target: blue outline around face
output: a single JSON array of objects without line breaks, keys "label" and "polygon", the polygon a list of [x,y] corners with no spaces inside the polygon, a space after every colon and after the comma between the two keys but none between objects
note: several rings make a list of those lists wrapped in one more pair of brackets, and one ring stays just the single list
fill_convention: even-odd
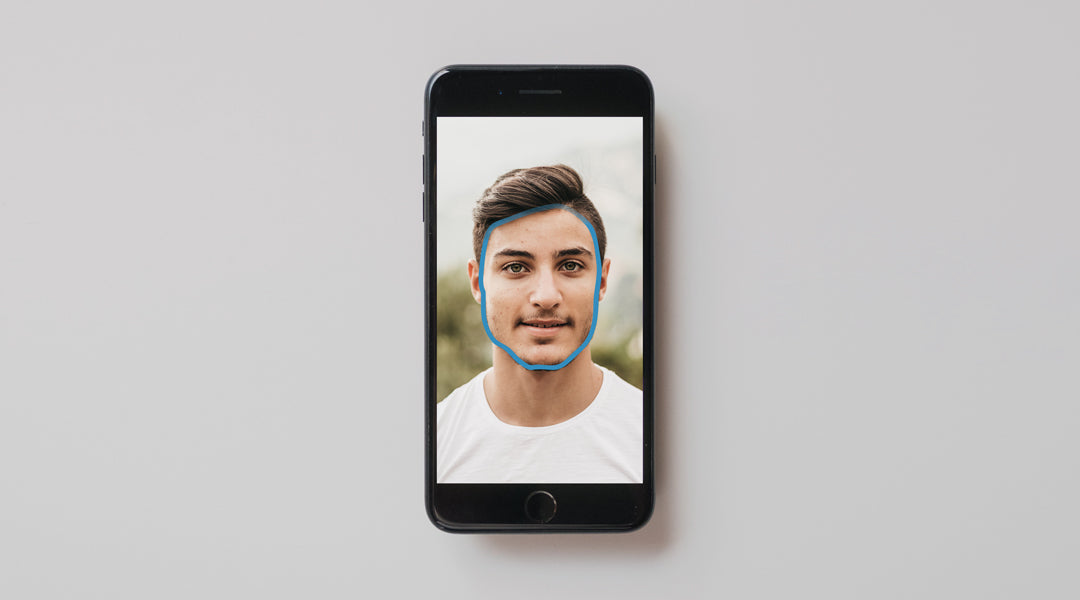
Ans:
[{"label": "blue outline around face", "polygon": [[[479,284],[481,295],[481,316],[485,331],[492,343],[504,350],[519,365],[528,370],[558,370],[566,366],[578,356],[583,349],[589,345],[596,329],[601,282],[602,266],[599,257],[599,246],[595,230],[591,223],[570,207],[560,204],[550,204],[528,210],[495,222],[490,225],[484,234],[479,266]],[[536,213],[555,209],[564,210],[574,215],[586,225],[590,233],[597,258],[596,280],[594,289],[593,308],[592,318],[588,335],[581,345],[563,361],[555,365],[540,365],[528,363],[522,359],[510,348],[496,339],[489,328],[486,312],[486,290],[484,284],[484,271],[486,254],[489,238],[493,230],[497,227],[523,217]]]}]

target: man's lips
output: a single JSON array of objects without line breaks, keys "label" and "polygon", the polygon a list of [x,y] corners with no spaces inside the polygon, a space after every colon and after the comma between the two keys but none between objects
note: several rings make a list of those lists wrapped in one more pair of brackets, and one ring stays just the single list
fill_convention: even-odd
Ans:
[{"label": "man's lips", "polygon": [[526,326],[538,328],[554,328],[563,326],[567,324],[567,321],[560,320],[538,319],[534,319],[523,321],[522,324]]},{"label": "man's lips", "polygon": [[531,319],[520,322],[529,335],[537,339],[552,338],[560,334],[563,328],[569,325],[568,321],[556,319]]}]

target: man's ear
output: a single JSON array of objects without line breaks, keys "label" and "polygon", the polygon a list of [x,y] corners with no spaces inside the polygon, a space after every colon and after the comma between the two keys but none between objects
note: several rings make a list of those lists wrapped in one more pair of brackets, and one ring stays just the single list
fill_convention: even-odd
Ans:
[{"label": "man's ear", "polygon": [[610,259],[604,259],[601,271],[601,278],[599,294],[599,300],[603,300],[606,293],[610,263]]},{"label": "man's ear", "polygon": [[469,259],[467,271],[470,284],[471,291],[474,298],[477,303],[481,303],[480,282],[479,284],[480,271],[478,263],[475,259]]}]

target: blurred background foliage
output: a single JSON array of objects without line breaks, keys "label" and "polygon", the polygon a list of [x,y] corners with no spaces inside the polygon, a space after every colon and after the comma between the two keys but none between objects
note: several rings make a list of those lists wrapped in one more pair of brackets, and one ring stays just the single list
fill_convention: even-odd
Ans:
[{"label": "blurred background foliage", "polygon": [[[492,345],[483,328],[479,305],[472,296],[466,275],[465,266],[455,269],[446,270],[439,275],[437,281],[436,330],[436,397],[440,401],[461,385],[491,366]],[[609,281],[608,293],[600,305],[600,316],[590,348],[594,362],[611,370],[640,389],[643,378],[641,317],[642,313],[641,285],[638,277],[628,274],[616,282]]]},{"label": "blurred background foliage", "polygon": [[436,332],[436,398],[441,401],[455,389],[469,380],[477,374],[491,366],[491,344],[484,330],[480,315],[480,307],[472,296],[464,268],[459,270],[447,271],[440,274],[437,281]]}]

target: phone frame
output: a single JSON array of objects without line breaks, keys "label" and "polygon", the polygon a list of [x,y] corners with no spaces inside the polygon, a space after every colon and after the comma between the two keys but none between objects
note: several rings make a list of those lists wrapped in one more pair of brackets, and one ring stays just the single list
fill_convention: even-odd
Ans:
[{"label": "phone frame", "polygon": [[[425,502],[428,515],[434,525],[450,532],[546,532],[631,531],[647,523],[654,506],[654,330],[653,216],[655,187],[654,100],[651,83],[645,74],[632,66],[612,65],[453,65],[434,72],[426,86],[424,119],[423,202],[425,249]],[[437,483],[436,370],[435,336],[436,302],[436,210],[437,120],[441,116],[631,116],[643,118],[642,170],[643,250],[643,481],[639,484],[564,483],[462,484]],[[548,491],[558,500],[558,511],[550,523],[536,523],[525,516],[524,505],[527,497],[535,491]],[[520,90],[559,90],[559,93],[516,93]]]}]

